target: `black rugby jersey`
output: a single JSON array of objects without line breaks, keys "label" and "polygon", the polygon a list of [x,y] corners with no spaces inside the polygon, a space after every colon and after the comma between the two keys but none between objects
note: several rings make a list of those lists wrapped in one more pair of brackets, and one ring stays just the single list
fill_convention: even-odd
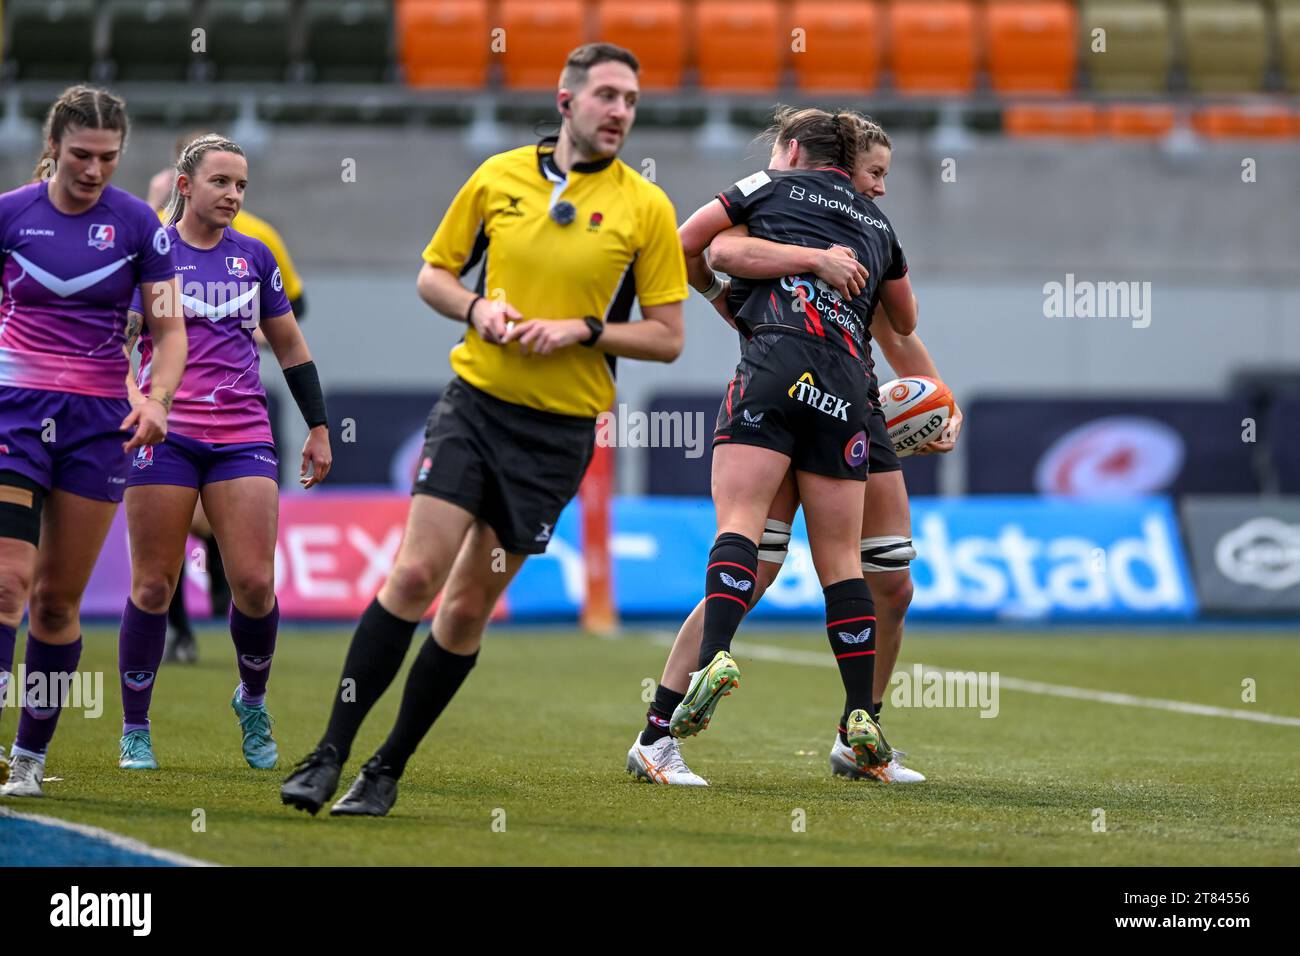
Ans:
[{"label": "black rugby jersey", "polygon": [[764,170],[743,179],[717,194],[733,224],[747,223],[751,236],[785,244],[824,248],[838,244],[852,249],[869,273],[866,285],[854,299],[845,301],[836,290],[811,273],[761,280],[744,280],[739,291],[749,292],[741,306],[732,311],[743,334],[750,335],[762,325],[779,325],[829,339],[865,362],[870,362],[869,323],[881,282],[906,276],[907,264],[892,226],[873,201],[853,190],[850,176],[838,168],[824,167],[815,169]]}]

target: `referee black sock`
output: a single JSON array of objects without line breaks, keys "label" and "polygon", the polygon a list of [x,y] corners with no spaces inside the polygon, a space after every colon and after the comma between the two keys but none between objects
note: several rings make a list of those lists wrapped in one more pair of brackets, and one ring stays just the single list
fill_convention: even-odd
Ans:
[{"label": "referee black sock", "polygon": [[647,724],[640,737],[640,744],[648,746],[670,735],[669,724],[674,709],[684,699],[684,693],[674,691],[659,684],[654,699],[647,712]]},{"label": "referee black sock", "polygon": [[346,762],[353,741],[368,712],[381,697],[399,671],[419,621],[407,621],[390,614],[375,597],[364,612],[351,641],[326,731],[320,742],[321,746],[332,745],[338,750],[341,764]]},{"label": "referee black sock", "polygon": [[841,726],[846,727],[849,713],[858,708],[873,714],[873,694],[876,620],[870,591],[863,578],[857,577],[834,583],[824,588],[827,635],[838,666],[845,691],[844,717]]},{"label": "referee black sock", "polygon": [[459,655],[442,648],[430,632],[409,672],[396,722],[389,736],[376,753],[382,763],[390,766],[393,777],[400,777],[409,759],[476,663],[478,652],[468,655]]},{"label": "referee black sock", "polygon": [[702,642],[698,662],[700,668],[705,667],[721,649],[729,652],[732,639],[749,608],[754,596],[758,563],[758,551],[756,543],[742,535],[729,532],[718,536],[710,552],[706,576],[706,598]]}]

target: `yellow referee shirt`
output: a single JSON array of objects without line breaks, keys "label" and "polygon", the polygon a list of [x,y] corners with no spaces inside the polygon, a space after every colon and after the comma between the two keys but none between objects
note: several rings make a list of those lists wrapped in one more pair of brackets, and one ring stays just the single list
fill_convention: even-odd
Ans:
[{"label": "yellow referee shirt", "polygon": [[[628,322],[634,298],[644,307],[682,301],[687,295],[685,264],[672,203],[662,190],[617,158],[574,165],[565,178],[552,163],[554,138],[492,156],[479,167],[457,194],[422,256],[431,265],[463,276],[481,260],[485,261],[475,289],[489,299],[504,299],[529,319],[571,319],[591,315],[609,322]],[[449,355],[453,371],[471,385],[501,400],[559,414],[593,418],[610,407],[614,397],[614,357],[579,345],[562,348],[547,356],[523,355],[517,342],[502,346],[485,343],[471,326]],[[567,202],[576,209],[572,221],[564,226],[551,217],[552,206]]]}]

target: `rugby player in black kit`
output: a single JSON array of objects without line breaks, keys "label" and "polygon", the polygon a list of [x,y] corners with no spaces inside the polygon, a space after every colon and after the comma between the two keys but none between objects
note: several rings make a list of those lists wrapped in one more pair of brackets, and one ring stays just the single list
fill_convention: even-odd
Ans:
[{"label": "rugby player in black kit", "polygon": [[743,222],[754,237],[806,247],[819,256],[832,244],[851,251],[868,273],[867,281],[848,299],[812,271],[750,283],[747,297],[734,311],[738,328],[748,337],[743,357],[724,397],[715,436],[713,487],[719,533],[709,557],[700,665],[671,719],[673,736],[684,736],[707,721],[718,701],[738,685],[738,669],[729,652],[730,640],[754,597],[759,541],[769,506],[788,468],[793,467],[806,515],[813,560],[827,600],[827,633],[838,659],[855,661],[848,734],[850,745],[867,759],[889,761],[871,714],[875,620],[870,594],[861,574],[859,540],[869,445],[868,326],[871,305],[878,297],[904,334],[914,325],[915,310],[902,251],[884,214],[867,198],[855,192],[848,173],[857,158],[859,119],[854,113],[831,115],[819,110],[781,111],[771,167],[738,182],[696,213],[680,230],[692,283],[701,290],[714,279],[702,253],[717,233]]}]

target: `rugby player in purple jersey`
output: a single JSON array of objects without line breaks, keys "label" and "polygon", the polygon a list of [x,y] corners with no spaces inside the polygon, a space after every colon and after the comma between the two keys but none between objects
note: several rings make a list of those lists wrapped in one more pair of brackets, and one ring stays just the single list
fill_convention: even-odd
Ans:
[{"label": "rugby player in purple jersey", "polygon": [[[30,597],[25,687],[17,687],[22,706],[10,763],[0,748],[0,796],[42,797],[46,754],[81,654],[79,603],[125,489],[131,452],[156,445],[166,437],[168,411],[185,365],[187,341],[176,288],[170,239],[146,203],[109,184],[127,140],[129,124],[123,101],[101,89],[85,85],[68,88],[49,109],[44,128],[44,152],[31,183],[0,195],[0,520],[0,685],[7,685],[13,663],[17,627]],[[153,374],[148,391],[129,399],[126,383],[129,364],[124,352],[128,308],[137,293],[154,343]]]},{"label": "rugby player in purple jersey", "polygon": [[[301,455],[300,482],[310,488],[325,478],[332,461],[324,399],[315,365],[287,298],[277,261],[266,245],[229,227],[243,203],[249,166],[238,144],[213,133],[192,140],[178,158],[176,179],[166,216],[190,344],[190,362],[173,404],[167,441],[139,451],[131,463],[126,500],[132,564],[132,588],[123,613],[119,643],[119,666],[124,713],[119,763],[122,769],[157,769],[148,714],[156,675],[163,656],[169,606],[185,556],[186,537],[200,496],[222,551],[233,598],[228,617],[241,679],[230,702],[243,731],[243,757],[252,768],[269,769],[277,763],[277,748],[264,702],[280,617],[274,589],[274,557],[278,510],[278,461],[272,437],[254,330],[260,327],[283,370],[288,385],[310,430]],[[156,350],[147,332],[141,338],[140,391],[149,390]]]}]

